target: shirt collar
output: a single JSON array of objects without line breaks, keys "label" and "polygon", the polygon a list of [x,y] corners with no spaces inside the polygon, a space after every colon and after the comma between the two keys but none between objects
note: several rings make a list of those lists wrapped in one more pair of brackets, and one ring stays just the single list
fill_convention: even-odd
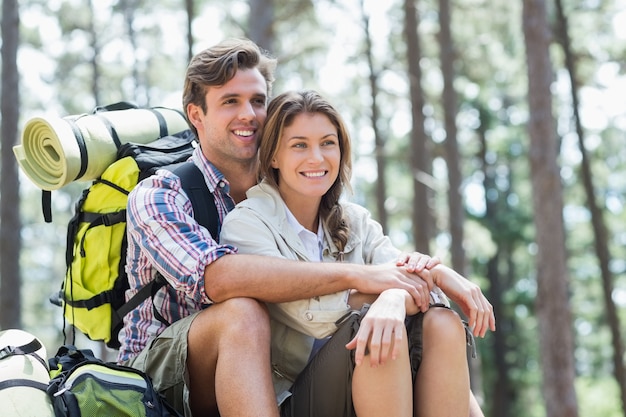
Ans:
[{"label": "shirt collar", "polygon": [[321,261],[322,257],[322,253],[324,234],[322,222],[318,222],[318,228],[317,235],[302,226],[298,221],[293,214],[285,204],[285,209],[287,220],[289,224],[300,238],[306,249],[310,259],[316,261]]}]

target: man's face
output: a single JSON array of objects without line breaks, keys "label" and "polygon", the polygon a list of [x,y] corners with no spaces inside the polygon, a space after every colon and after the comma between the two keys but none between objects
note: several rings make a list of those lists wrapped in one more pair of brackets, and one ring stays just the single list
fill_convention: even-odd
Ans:
[{"label": "man's face", "polygon": [[200,107],[190,104],[187,109],[190,120],[198,131],[198,136],[204,155],[216,166],[223,169],[233,164],[250,164],[255,162],[258,145],[259,131],[266,119],[267,87],[266,81],[257,69],[245,69],[237,71],[234,77],[224,85],[220,86],[208,87],[205,97],[207,111],[205,115]]}]

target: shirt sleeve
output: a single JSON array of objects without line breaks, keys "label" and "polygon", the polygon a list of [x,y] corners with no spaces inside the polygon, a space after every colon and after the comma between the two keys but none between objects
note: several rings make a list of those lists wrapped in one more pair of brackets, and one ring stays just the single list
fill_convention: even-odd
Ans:
[{"label": "shirt sleeve", "polygon": [[129,195],[127,216],[128,220],[128,235],[146,256],[151,264],[158,270],[176,290],[199,303],[210,303],[204,288],[204,271],[207,265],[224,255],[237,252],[233,246],[218,244],[211,236],[208,230],[197,223],[193,216],[193,209],[190,201],[182,188],[178,176],[162,170],[155,175],[139,183]]}]

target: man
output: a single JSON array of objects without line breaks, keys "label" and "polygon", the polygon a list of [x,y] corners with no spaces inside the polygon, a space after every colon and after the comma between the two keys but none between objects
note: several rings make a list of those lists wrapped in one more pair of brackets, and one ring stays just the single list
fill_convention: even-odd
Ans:
[{"label": "man", "polygon": [[[364,293],[377,294],[388,288],[404,288],[417,300],[426,298],[432,283],[426,283],[413,273],[425,268],[425,262],[404,269],[391,265],[365,266],[342,264],[310,264],[250,255],[237,255],[234,247],[219,244],[193,218],[191,203],[181,189],[179,178],[164,170],[137,185],[128,198],[128,254],[127,269],[131,286],[130,295],[152,280],[158,272],[171,284],[157,293],[153,302],[147,301],[125,317],[118,361],[142,369],[151,376],[157,389],[165,395],[168,401],[187,416],[279,416],[271,380],[269,318],[263,302],[280,302],[306,298],[352,288]],[[191,158],[202,172],[209,188],[213,193],[220,219],[245,197],[246,190],[256,183],[256,156],[259,131],[265,121],[267,100],[270,96],[276,62],[248,40],[227,40],[196,55],[188,66],[183,95],[184,110],[200,144]],[[153,307],[172,325],[166,326],[154,317]],[[485,318],[479,313],[476,320],[481,321]]]}]

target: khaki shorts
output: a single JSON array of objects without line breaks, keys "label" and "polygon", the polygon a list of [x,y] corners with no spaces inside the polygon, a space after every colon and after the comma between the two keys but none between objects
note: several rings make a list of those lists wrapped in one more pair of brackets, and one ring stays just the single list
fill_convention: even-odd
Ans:
[{"label": "khaki shorts", "polygon": [[[354,351],[349,351],[344,347],[354,336],[358,330],[361,318],[367,313],[367,307],[360,311],[354,311],[342,321],[338,330],[310,361],[298,377],[291,388],[291,395],[281,405],[281,417],[356,417],[351,396],[353,371],[355,366],[354,357]],[[410,365],[414,382],[422,360],[423,346],[423,325],[424,313],[420,313],[407,317],[405,321],[408,337]],[[473,338],[464,322],[468,345],[473,346]],[[430,307],[450,308],[442,304],[437,304]]]},{"label": "khaki shorts", "polygon": [[140,354],[126,362],[125,364],[134,368],[141,370],[150,376],[156,390],[165,396],[167,402],[186,417],[192,417],[189,405],[188,373],[186,364],[187,360],[187,336],[191,325],[198,312],[175,322],[169,326],[144,349]]}]

